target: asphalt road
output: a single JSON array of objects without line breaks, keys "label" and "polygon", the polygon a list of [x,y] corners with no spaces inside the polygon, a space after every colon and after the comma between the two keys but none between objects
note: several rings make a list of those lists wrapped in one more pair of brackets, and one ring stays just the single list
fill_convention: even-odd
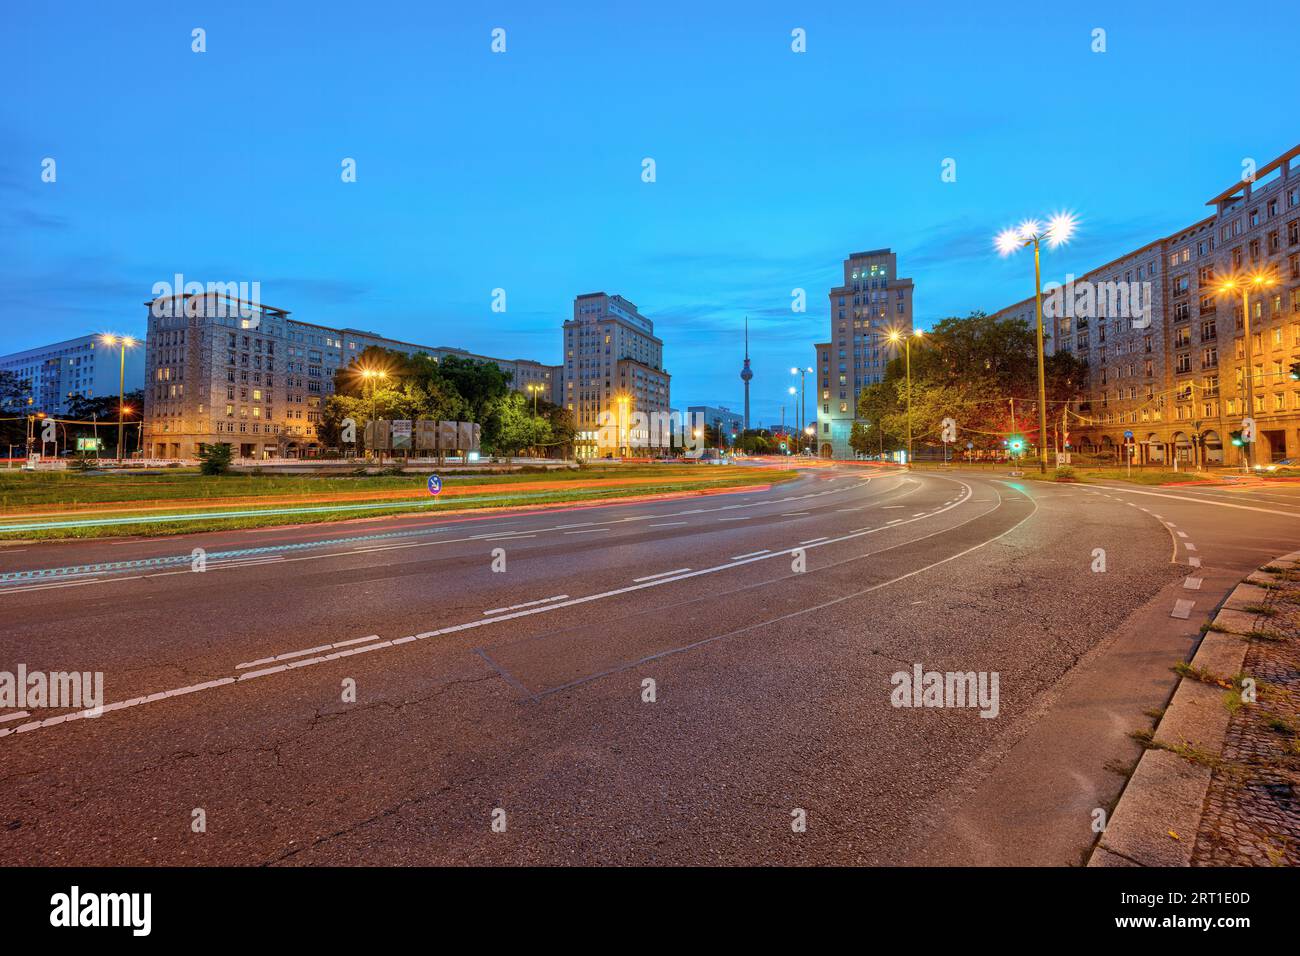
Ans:
[{"label": "asphalt road", "polygon": [[[439,520],[421,516],[161,539],[23,545],[0,552],[0,572],[76,569],[0,583],[0,670],[103,671],[108,712],[89,719],[65,710],[0,711],[0,860],[22,864],[751,863],[1077,862],[1092,840],[1088,807],[1115,798],[1138,751],[1126,734],[1173,690],[1172,662],[1192,653],[1197,627],[1240,576],[1300,539],[1300,494],[1273,486],[1242,492],[1063,486],[981,475],[879,472],[842,466],[763,491]],[[977,707],[893,707],[891,674],[922,670],[998,673],[997,716],[984,718]],[[1169,617],[1175,595],[1194,600],[1187,619]],[[193,548],[205,551],[204,571],[191,570]]]}]

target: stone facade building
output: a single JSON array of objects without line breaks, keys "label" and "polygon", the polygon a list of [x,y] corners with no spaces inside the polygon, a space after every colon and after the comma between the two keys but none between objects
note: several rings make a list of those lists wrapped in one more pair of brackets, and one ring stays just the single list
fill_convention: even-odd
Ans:
[{"label": "stone facade building", "polygon": [[[1300,456],[1300,383],[1290,379],[1290,364],[1300,359],[1300,150],[1298,146],[1258,169],[1252,181],[1240,181],[1207,201],[1213,214],[1088,272],[1044,294],[1044,326],[1048,351],[1068,350],[1087,362],[1090,374],[1085,391],[1070,413],[1070,441],[1076,450],[1121,458],[1126,432],[1133,432],[1137,463],[1239,464],[1241,454],[1227,441],[1248,411],[1245,389],[1246,343],[1240,290],[1224,290],[1225,279],[1259,275],[1267,282],[1249,289],[1257,464]],[[996,313],[1036,321],[1031,297]],[[1060,409],[1051,409],[1048,420],[1059,418]]]}]

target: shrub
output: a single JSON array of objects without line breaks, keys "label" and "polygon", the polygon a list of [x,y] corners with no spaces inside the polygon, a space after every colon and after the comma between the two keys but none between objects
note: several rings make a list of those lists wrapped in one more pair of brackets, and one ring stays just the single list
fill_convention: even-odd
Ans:
[{"label": "shrub", "polygon": [[229,472],[232,460],[232,448],[228,443],[206,444],[199,456],[201,474],[210,476],[223,475]]},{"label": "shrub", "polygon": [[1063,465],[1055,468],[1054,475],[1054,479],[1058,481],[1071,481],[1075,480],[1075,471],[1071,466]]}]

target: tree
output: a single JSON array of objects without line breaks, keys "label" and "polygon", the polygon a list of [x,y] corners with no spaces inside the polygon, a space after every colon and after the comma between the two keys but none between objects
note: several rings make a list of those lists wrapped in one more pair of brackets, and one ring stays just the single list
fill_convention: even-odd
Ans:
[{"label": "tree", "polygon": [[[912,430],[914,445],[936,444],[944,417],[956,419],[959,430],[980,445],[1000,447],[1001,438],[1014,430],[1036,441],[1038,400],[1036,335],[1024,320],[1013,318],[999,319],[977,312],[965,318],[950,317],[941,321],[923,338],[911,340]],[[887,364],[883,381],[865,388],[859,397],[857,415],[867,422],[852,447],[890,450],[905,447],[907,428],[907,389],[905,364],[900,356]],[[1086,365],[1067,352],[1060,352],[1045,359],[1045,381],[1049,409],[1076,398],[1086,378]],[[1015,400],[1015,422],[1011,417],[1011,399]]]},{"label": "tree", "polygon": [[208,476],[223,475],[229,472],[232,460],[232,446],[227,443],[212,443],[204,445],[199,455],[201,473]]},{"label": "tree", "polygon": [[496,433],[489,442],[485,441],[484,446],[496,451],[513,455],[518,454],[520,450],[548,444],[551,439],[550,424],[544,416],[532,414],[531,405],[522,393],[511,392],[499,400],[495,418],[498,423]]}]

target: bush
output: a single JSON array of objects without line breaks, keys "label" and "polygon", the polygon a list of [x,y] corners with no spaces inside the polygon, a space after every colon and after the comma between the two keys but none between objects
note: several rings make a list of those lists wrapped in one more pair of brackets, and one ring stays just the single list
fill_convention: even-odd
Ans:
[{"label": "bush", "polygon": [[1066,465],[1056,467],[1053,476],[1056,481],[1074,481],[1076,476],[1074,469],[1070,466]]},{"label": "bush", "polygon": [[232,460],[232,448],[228,443],[206,444],[199,456],[201,474],[210,476],[223,475],[229,472]]}]

